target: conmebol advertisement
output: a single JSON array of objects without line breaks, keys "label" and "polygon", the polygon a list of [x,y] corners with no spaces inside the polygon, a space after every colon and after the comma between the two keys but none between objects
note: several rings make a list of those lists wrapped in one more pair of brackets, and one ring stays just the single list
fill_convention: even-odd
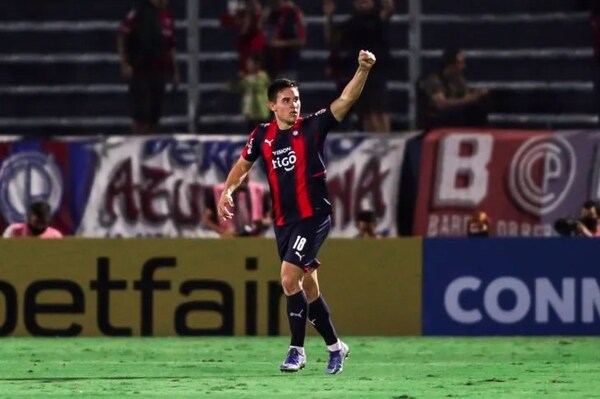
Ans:
[{"label": "conmebol advertisement", "polygon": [[503,238],[490,239],[480,238],[430,238],[423,241],[423,334],[429,335],[600,335],[600,291],[597,261],[599,243],[596,239],[566,238],[531,238],[527,239]]}]

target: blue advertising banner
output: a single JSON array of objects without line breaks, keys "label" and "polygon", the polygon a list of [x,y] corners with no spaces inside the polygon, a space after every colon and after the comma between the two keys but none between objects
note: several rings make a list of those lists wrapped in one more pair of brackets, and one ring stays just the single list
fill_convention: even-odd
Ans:
[{"label": "blue advertising banner", "polygon": [[597,261],[600,250],[600,240],[580,238],[491,238],[487,239],[447,238],[433,238],[423,240],[423,335],[600,335],[600,288],[598,278],[600,272]]}]

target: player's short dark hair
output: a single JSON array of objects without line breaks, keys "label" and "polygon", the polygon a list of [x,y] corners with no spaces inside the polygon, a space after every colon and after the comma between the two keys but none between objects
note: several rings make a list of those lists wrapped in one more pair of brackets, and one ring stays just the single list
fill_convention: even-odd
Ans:
[{"label": "player's short dark hair", "polygon": [[293,88],[298,87],[297,83],[292,80],[283,78],[285,79],[277,79],[271,83],[268,89],[268,99],[272,102],[276,102],[278,93],[282,90],[286,88]]},{"label": "player's short dark hair", "polygon": [[51,214],[51,210],[50,206],[47,202],[41,201],[37,201],[32,203],[31,203],[29,207],[29,215],[33,215],[41,219],[47,220],[49,219]]},{"label": "player's short dark hair", "polygon": [[442,59],[443,67],[447,67],[447,66],[455,64],[458,56],[461,52],[461,50],[457,48],[446,48],[445,50],[444,48]]}]

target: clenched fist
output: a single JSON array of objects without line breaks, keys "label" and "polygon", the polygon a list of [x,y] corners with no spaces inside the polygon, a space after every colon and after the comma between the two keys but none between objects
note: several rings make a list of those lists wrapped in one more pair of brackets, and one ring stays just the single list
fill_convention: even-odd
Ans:
[{"label": "clenched fist", "polygon": [[370,70],[375,63],[376,62],[376,58],[374,54],[369,51],[364,50],[360,50],[358,58],[359,68],[365,70]]}]

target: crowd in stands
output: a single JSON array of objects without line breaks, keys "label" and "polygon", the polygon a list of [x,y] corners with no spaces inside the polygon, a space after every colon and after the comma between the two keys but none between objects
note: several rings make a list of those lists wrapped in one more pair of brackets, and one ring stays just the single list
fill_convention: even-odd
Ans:
[{"label": "crowd in stands", "polygon": [[[238,53],[238,71],[228,89],[239,94],[241,115],[246,119],[248,132],[257,124],[272,119],[268,106],[267,89],[272,81],[279,78],[299,79],[302,50],[306,47],[308,33],[302,9],[291,0],[230,0],[226,11],[219,18],[221,28],[235,30],[236,42],[231,44]],[[359,122],[359,129],[366,132],[389,133],[391,128],[387,90],[389,81],[393,47],[399,47],[390,34],[390,24],[396,7],[395,0],[351,0],[352,13],[344,19],[336,18],[336,0],[316,0],[321,2],[324,20],[322,33],[329,52],[327,67],[323,72],[336,86],[338,91],[348,83],[356,66],[356,54],[362,49],[368,49],[377,55],[377,62],[359,100],[352,111]],[[158,133],[164,96],[170,81],[175,89],[182,82],[175,55],[175,20],[168,10],[169,0],[138,0],[120,22],[117,43],[121,74],[128,84],[133,134]],[[424,72],[417,84],[418,128],[422,130],[455,126],[485,126],[493,94],[486,89],[470,87],[466,77],[467,57],[460,48],[447,48],[443,52],[438,69]],[[237,203],[246,204],[236,219],[227,224],[216,219],[215,198],[219,197],[220,186],[213,187],[215,196],[207,196],[203,224],[223,237],[262,235],[271,221],[264,188],[253,182],[247,182],[238,193]],[[3,236],[58,236],[49,225],[47,204],[32,204],[27,222],[10,227]],[[586,203],[582,208],[580,219],[575,226],[577,235],[597,236],[598,209],[595,204]],[[596,59],[600,61],[600,0],[579,0],[590,13]],[[375,215],[367,210],[360,210],[356,216],[358,237],[377,237]],[[466,225],[467,236],[488,236],[490,221],[486,213],[477,211]],[[598,94],[600,85],[598,78],[595,84]]]}]

